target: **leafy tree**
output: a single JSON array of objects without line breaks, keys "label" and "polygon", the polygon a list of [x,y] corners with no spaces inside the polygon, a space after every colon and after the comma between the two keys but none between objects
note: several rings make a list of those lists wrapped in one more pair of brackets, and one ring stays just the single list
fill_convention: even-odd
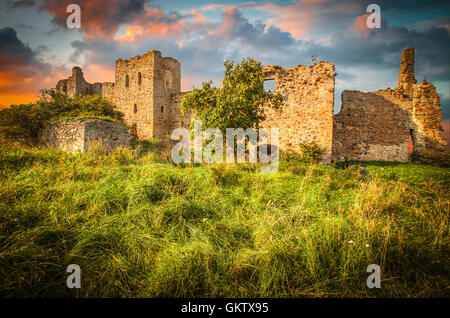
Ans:
[{"label": "leafy tree", "polygon": [[43,90],[41,93],[41,98],[35,103],[17,105],[13,105],[9,108],[0,111],[0,132],[6,135],[19,135],[25,137],[36,137],[39,130],[46,122],[55,121],[59,121],[71,118],[97,118],[114,120],[123,123],[123,114],[115,109],[115,106],[99,96],[76,96],[72,97],[54,90]]},{"label": "leafy tree", "polygon": [[265,119],[264,108],[268,106],[278,109],[282,106],[283,97],[280,94],[264,90],[264,79],[261,63],[251,58],[243,59],[242,64],[235,64],[231,61],[225,61],[225,75],[223,80],[221,89],[212,87],[212,82],[203,82],[203,87],[200,89],[195,89],[184,96],[181,103],[181,110],[184,114],[188,111],[192,111],[196,119],[202,120],[203,128],[219,128],[223,133],[228,128],[259,128],[259,123]]}]

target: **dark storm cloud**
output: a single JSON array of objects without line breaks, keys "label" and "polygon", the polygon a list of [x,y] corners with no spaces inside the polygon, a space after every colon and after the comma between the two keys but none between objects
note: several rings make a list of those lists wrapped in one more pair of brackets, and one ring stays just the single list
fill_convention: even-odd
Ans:
[{"label": "dark storm cloud", "polygon": [[21,41],[18,37],[15,29],[8,27],[0,29],[0,94],[3,95],[0,104],[5,105],[19,101],[23,101],[32,99],[34,98],[29,96],[36,96],[37,92],[48,84],[49,76],[53,70],[52,66],[41,61],[38,56],[40,50],[44,49],[42,47],[35,51]]},{"label": "dark storm cloud", "polygon": [[[118,1],[113,5],[117,7],[116,12],[110,16],[105,19],[111,23],[125,23],[130,21],[134,19],[142,13],[144,12],[145,3],[149,2],[149,0],[121,0],[123,1]],[[116,1],[108,1],[108,3],[113,3]]]},{"label": "dark storm cloud", "polygon": [[40,61],[35,52],[18,38],[16,31],[12,28],[8,27],[6,28],[0,29],[0,72],[12,71],[17,74],[24,76],[33,75],[37,70],[42,71],[47,71],[51,66]]},{"label": "dark storm cloud", "polygon": [[[2,60],[7,58],[5,56],[11,57],[10,61],[21,61],[27,63],[36,63],[36,56],[32,49],[21,42],[17,37],[17,32],[12,28],[4,28],[0,30],[0,53],[3,57]],[[6,62],[5,60],[1,62]],[[7,65],[2,65],[5,67]]]},{"label": "dark storm cloud", "polygon": [[0,53],[6,55],[12,56],[18,58],[27,62],[33,61],[35,59],[35,55],[33,51],[22,42],[18,39],[16,31],[12,28],[8,27],[6,28],[0,29]]},{"label": "dark storm cloud", "polygon": [[12,0],[8,0],[7,2],[7,6],[11,9],[19,8],[24,7],[31,7],[35,5],[37,3],[33,0],[18,0],[14,1]]},{"label": "dark storm cloud", "polygon": [[372,3],[377,3],[382,9],[391,10],[404,11],[408,11],[428,10],[437,9],[445,11],[445,9],[450,9],[450,2],[447,0],[431,0],[433,1],[425,0],[394,0],[396,1],[388,0],[378,0],[374,2],[373,0],[364,0],[361,4],[365,7]]},{"label": "dark storm cloud", "polygon": [[338,64],[352,66],[367,66],[387,69],[392,68],[398,68],[402,50],[409,47],[415,47],[416,51],[416,75],[421,76],[427,75],[429,80],[449,80],[450,62],[450,37],[448,31],[443,28],[432,28],[425,31],[420,31],[412,30],[402,27],[391,27],[374,31],[367,37],[359,37],[347,32],[342,32],[334,34],[331,39],[331,45],[326,47],[320,46],[315,47],[319,55]]}]

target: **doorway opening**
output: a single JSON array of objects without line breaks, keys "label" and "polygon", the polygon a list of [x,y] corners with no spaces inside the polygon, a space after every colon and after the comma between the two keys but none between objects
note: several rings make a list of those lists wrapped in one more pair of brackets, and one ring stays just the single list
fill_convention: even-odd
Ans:
[{"label": "doorway opening", "polygon": [[413,153],[414,151],[415,146],[416,142],[415,132],[414,129],[409,129],[409,153]]}]

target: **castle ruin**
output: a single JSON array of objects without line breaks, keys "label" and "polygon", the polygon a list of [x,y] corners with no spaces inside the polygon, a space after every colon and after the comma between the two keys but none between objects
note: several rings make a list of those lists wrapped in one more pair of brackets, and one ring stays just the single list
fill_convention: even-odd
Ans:
[{"label": "castle ruin", "polygon": [[[434,86],[425,81],[417,85],[414,74],[414,47],[403,51],[397,88],[366,93],[358,91],[347,90],[342,93],[342,101],[341,112],[333,115],[335,84],[335,71],[333,63],[319,62],[312,66],[299,66],[286,69],[276,65],[263,66],[263,72],[266,80],[275,80],[275,91],[284,96],[284,106],[280,112],[267,108],[266,112],[267,118],[260,126],[264,128],[280,128],[280,146],[281,150],[299,151],[299,143],[307,141],[316,141],[324,150],[322,163],[327,164],[334,160],[363,160],[396,161],[405,162],[409,160],[409,148],[412,142],[414,151],[433,150],[444,151],[447,142],[440,135],[441,130],[440,123],[442,117],[439,97]],[[127,60],[118,59],[115,63],[115,81],[91,84],[86,82],[80,67],[74,67],[71,77],[58,82],[56,88],[70,96],[77,94],[95,94],[100,95],[116,105],[117,109],[124,113],[125,122],[132,127],[132,133],[140,139],[164,139],[169,137],[174,128],[188,127],[192,119],[192,114],[181,114],[180,103],[185,92],[181,92],[181,63],[170,57],[163,57],[159,51],[151,51]]]}]

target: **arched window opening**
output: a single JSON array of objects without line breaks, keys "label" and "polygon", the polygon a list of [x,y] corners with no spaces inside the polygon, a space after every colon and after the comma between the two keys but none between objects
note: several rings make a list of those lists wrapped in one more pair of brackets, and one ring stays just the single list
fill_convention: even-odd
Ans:
[{"label": "arched window opening", "polygon": [[164,113],[164,108],[165,107],[161,106],[161,113]]},{"label": "arched window opening", "polygon": [[133,110],[135,114],[136,112],[137,114],[137,104],[134,104]]},{"label": "arched window opening", "polygon": [[125,87],[129,87],[129,77],[127,74],[125,77]]},{"label": "arched window opening", "polygon": [[142,81],[142,76],[140,72],[138,74],[138,84],[140,85]]}]

